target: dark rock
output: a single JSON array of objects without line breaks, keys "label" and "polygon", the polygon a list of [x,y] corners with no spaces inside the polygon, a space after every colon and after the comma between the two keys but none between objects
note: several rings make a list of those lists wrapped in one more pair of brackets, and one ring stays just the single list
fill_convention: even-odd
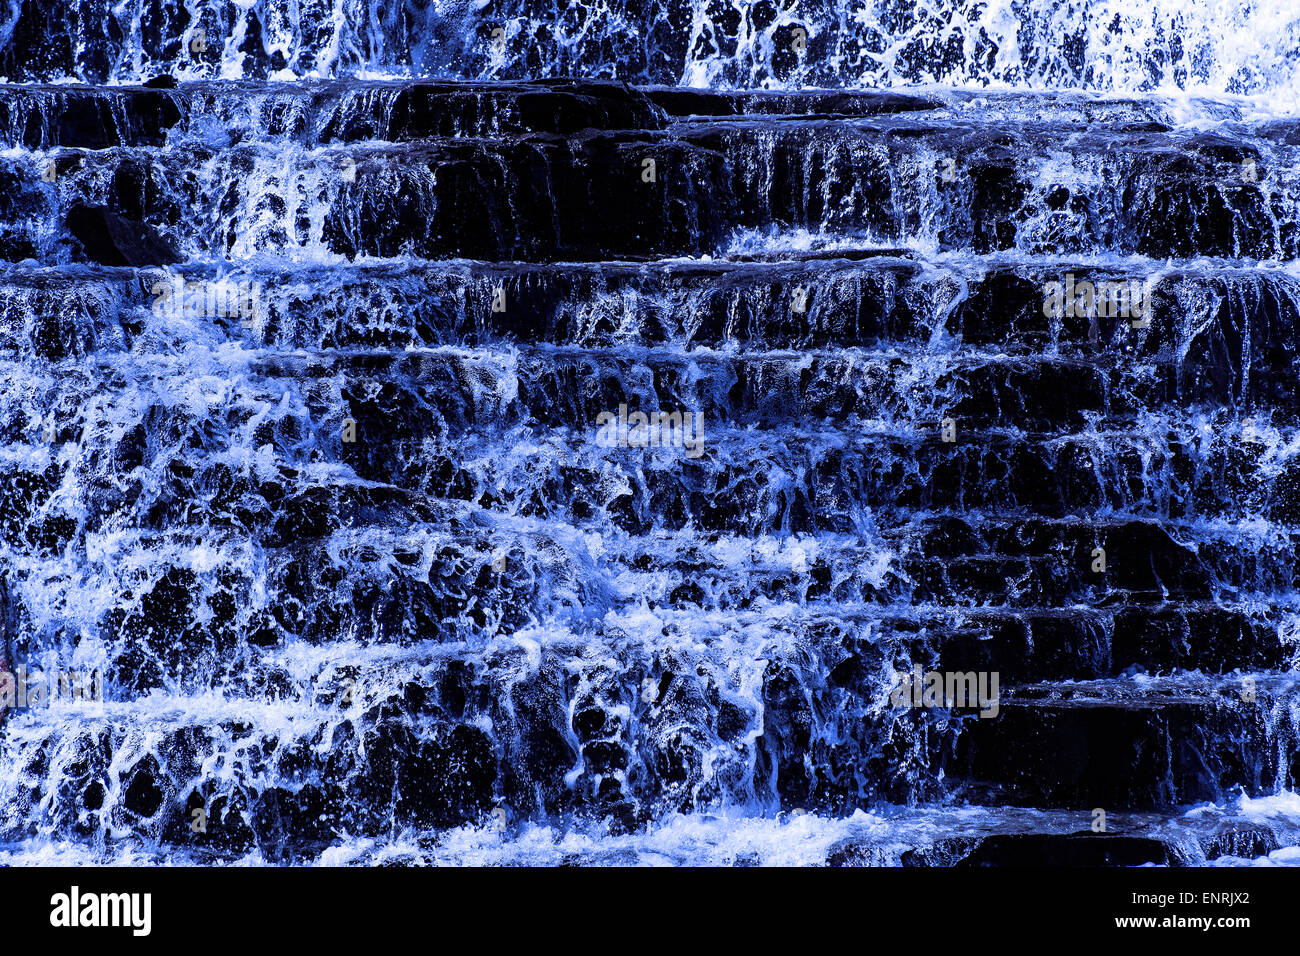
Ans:
[{"label": "dark rock", "polygon": [[1140,866],[1146,864],[1166,866],[1179,862],[1177,857],[1164,842],[1151,838],[1104,833],[1063,834],[998,834],[981,839],[973,849],[956,860],[953,865],[959,868],[980,867],[1063,867]]},{"label": "dark rock", "polygon": [[84,254],[92,261],[111,266],[139,266],[173,264],[180,261],[180,256],[169,240],[141,222],[126,219],[104,206],[91,207],[76,204],[68,210],[66,224],[69,231],[81,244]]}]

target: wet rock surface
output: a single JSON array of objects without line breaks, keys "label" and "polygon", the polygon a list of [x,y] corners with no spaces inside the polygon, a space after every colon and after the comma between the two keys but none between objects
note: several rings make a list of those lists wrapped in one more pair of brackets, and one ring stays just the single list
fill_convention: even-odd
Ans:
[{"label": "wet rock surface", "polygon": [[[489,60],[490,23],[367,8],[383,52],[308,4],[286,20],[268,5],[24,3],[1,24],[0,224],[0,550],[5,628],[0,669],[101,671],[105,699],[0,709],[0,854],[58,841],[101,861],[120,853],[203,862],[537,862],[537,833],[567,834],[554,862],[773,862],[752,848],[794,833],[826,865],[991,866],[1193,864],[1284,856],[1300,844],[1297,571],[1300,543],[1296,121],[1220,101],[1180,106],[1137,89],[1096,96],[1080,64],[1047,58],[1034,67],[1070,92],[857,88],[885,67],[874,59],[787,58],[794,23],[761,22],[758,48],[737,48],[738,23],[714,35],[729,52],[702,53],[682,4],[649,3],[638,35],[586,12],[600,42],[509,44]],[[999,61],[904,44],[892,70],[954,81],[992,78]],[[983,675],[991,700],[894,699],[902,674]],[[603,441],[600,422],[621,412],[677,415],[668,442]],[[845,52],[844,39],[812,30],[809,50]]]}]

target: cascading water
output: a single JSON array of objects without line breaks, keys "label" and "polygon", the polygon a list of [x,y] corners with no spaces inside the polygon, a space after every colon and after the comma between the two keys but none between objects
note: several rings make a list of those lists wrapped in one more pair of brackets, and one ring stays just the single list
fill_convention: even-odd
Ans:
[{"label": "cascading water", "polygon": [[[1085,864],[1300,863],[1300,401],[1300,15],[1287,0],[820,2],[459,3],[350,0],[7,0],[0,21],[0,557],[5,633],[0,658],[0,863],[67,862]],[[979,702],[930,699],[906,682],[933,674],[978,682]]]}]

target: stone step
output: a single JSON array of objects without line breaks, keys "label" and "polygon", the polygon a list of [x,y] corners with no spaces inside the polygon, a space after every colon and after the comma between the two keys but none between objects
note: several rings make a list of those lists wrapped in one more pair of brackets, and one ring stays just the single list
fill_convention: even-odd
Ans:
[{"label": "stone step", "polygon": [[[217,333],[273,349],[395,349],[454,345],[474,347],[513,342],[604,348],[619,345],[767,351],[928,347],[930,351],[996,350],[1013,356],[1044,353],[1132,363],[1173,362],[1182,380],[1228,379],[1239,395],[1243,377],[1287,371],[1285,356],[1295,349],[1300,282],[1289,270],[1242,269],[1224,262],[1173,267],[1140,259],[1107,262],[1015,256],[976,257],[964,262],[884,254],[852,262],[832,251],[767,262],[728,260],[543,264],[460,262],[389,263],[341,268],[263,266],[233,270],[195,263],[172,270],[90,267],[14,267],[0,271],[0,348],[53,360],[82,356],[91,351],[139,348],[142,329],[166,322],[204,321]],[[1123,284],[1123,294],[1107,292],[1088,313],[1082,285]],[[1141,318],[1120,315],[1136,282]],[[1062,308],[1054,314],[1053,282],[1059,284]]]},{"label": "stone step", "polygon": [[[1294,590],[1252,588],[1208,598],[1178,583],[1177,552],[1150,553],[1139,567],[1159,570],[1161,591],[1131,572],[1124,580],[1093,583],[1071,565],[1072,553],[1054,546],[1039,556],[935,557],[920,534],[907,539],[714,537],[711,541],[683,534],[630,537],[450,508],[412,507],[399,496],[338,487],[334,501],[352,495],[355,509],[286,535],[297,509],[319,506],[316,496],[285,509],[286,521],[257,535],[210,525],[153,532],[119,532],[93,566],[95,587],[112,606],[74,603],[83,581],[55,559],[30,558],[14,576],[18,633],[48,634],[46,641],[79,634],[97,635],[115,661],[113,679],[138,691],[221,672],[231,681],[254,662],[304,646],[324,648],[339,640],[401,647],[506,640],[542,625],[566,629],[583,641],[619,642],[626,621],[645,615],[703,645],[748,632],[787,634],[792,642],[830,641],[823,667],[837,682],[866,698],[879,691],[885,672],[924,664],[928,669],[998,671],[1006,682],[1089,678],[1195,669],[1209,673],[1290,668],[1298,652]],[[1052,531],[989,525],[972,531],[989,545],[1037,544]],[[1130,543],[1164,533],[1159,527],[1057,528],[1059,541],[1090,531]],[[1228,567],[1252,545],[1243,542],[1221,558]],[[1124,579],[1121,549],[1108,573]],[[100,555],[105,539],[94,536],[85,545]],[[933,569],[932,579],[916,581],[917,568]]]},{"label": "stone step", "polygon": [[59,147],[94,150],[124,146],[160,146],[171,140],[212,135],[217,124],[233,143],[278,139],[310,146],[366,141],[405,142],[444,137],[481,137],[531,133],[570,135],[591,129],[659,129],[686,118],[761,115],[865,116],[939,109],[944,105],[932,97],[889,91],[783,93],[759,91],[723,92],[689,89],[641,89],[610,81],[572,80],[541,82],[467,83],[378,80],[301,80],[291,83],[175,82],[164,76],[152,86],[8,85],[0,91],[0,142],[8,147],[47,151]]},{"label": "stone step", "polygon": [[1192,130],[1146,132],[1116,150],[1114,132],[1069,131],[1069,153],[1061,154],[1062,130],[1030,124],[931,121],[910,114],[837,120],[752,117],[746,122],[684,123],[662,130],[590,130],[578,135],[535,134],[289,149],[270,141],[232,145],[204,138],[163,146],[61,151],[53,158],[29,153],[0,158],[0,180],[9,186],[0,205],[0,256],[9,261],[96,262],[108,265],[166,265],[189,259],[245,259],[257,251],[313,258],[328,256],[564,260],[719,255],[735,248],[778,249],[780,233],[825,234],[847,246],[1075,255],[1210,256],[1280,261],[1294,258],[1299,186],[1293,174],[1296,146]]},{"label": "stone step", "polygon": [[[923,710],[877,709],[816,681],[794,647],[755,665],[740,687],[728,684],[725,650],[706,658],[684,645],[623,659],[632,670],[610,674],[609,658],[560,643],[539,648],[522,643],[422,660],[350,658],[350,667],[330,671],[316,700],[248,700],[157,694],[147,698],[16,713],[0,746],[14,773],[1,782],[7,815],[40,801],[47,824],[84,838],[111,824],[120,835],[239,854],[267,842],[289,852],[309,852],[338,827],[374,836],[395,825],[422,830],[488,823],[499,806],[508,826],[558,813],[615,820],[615,831],[640,828],[669,807],[693,808],[717,798],[846,815],[883,797],[988,797],[1091,814],[1102,808],[1122,833],[1127,812],[1228,799],[1237,787],[1252,800],[1294,785],[1296,746],[1294,677],[1260,675],[1257,702],[1238,701],[1239,683],[1110,681],[1005,690],[993,719]],[[1219,833],[1218,853],[1265,847],[1265,843]],[[209,831],[198,838],[189,825],[194,808],[208,813]],[[985,853],[1043,852],[996,841]],[[355,697],[345,702],[338,690],[354,674]],[[52,754],[59,773],[46,783]]]},{"label": "stone step", "polygon": [[1023,686],[1003,694],[997,719],[967,721],[958,740],[954,777],[965,774],[979,792],[997,792],[998,801],[1047,807],[1145,809],[1223,801],[1237,788],[1254,797],[1294,787],[1300,764],[1295,722],[1297,701],[1294,674],[1268,678],[1211,681],[1183,678],[1128,682],[1101,681]]}]

